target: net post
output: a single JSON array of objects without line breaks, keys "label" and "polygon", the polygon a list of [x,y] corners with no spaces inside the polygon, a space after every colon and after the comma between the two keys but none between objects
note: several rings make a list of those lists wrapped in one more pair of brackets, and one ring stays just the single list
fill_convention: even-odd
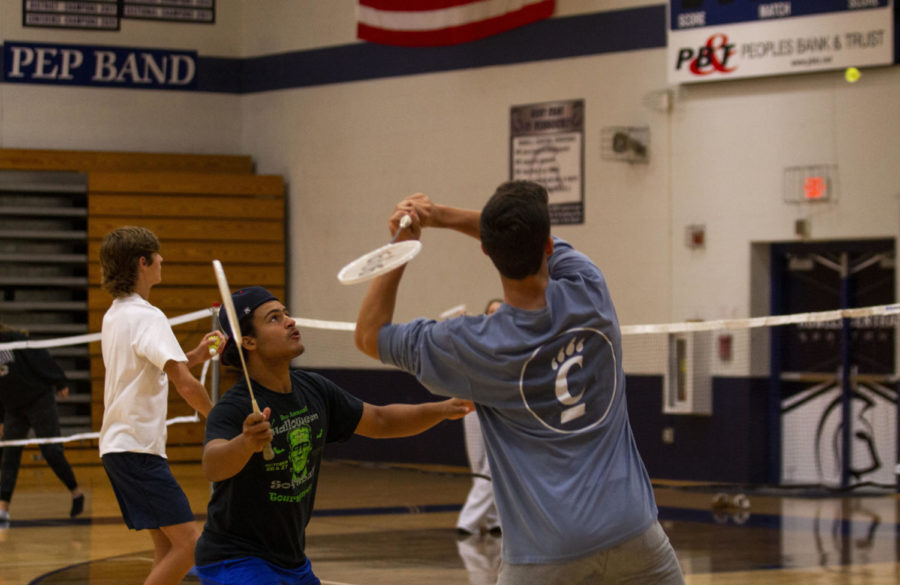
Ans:
[{"label": "net post", "polygon": [[[212,359],[211,374],[211,383],[210,398],[213,405],[218,402],[220,385],[220,371],[221,361],[218,353],[210,359]],[[212,317],[211,330],[221,330],[220,323],[218,317],[218,312],[220,307],[219,303],[214,303],[211,309]],[[213,482],[209,481],[209,492],[211,497],[213,493]],[[224,340],[222,343],[224,348]]]},{"label": "net post", "polygon": [[[852,463],[852,448],[853,426],[852,410],[851,353],[851,325],[849,317],[843,317],[841,321],[840,352],[841,356],[840,376],[841,390],[841,414],[842,422],[841,449],[842,453],[841,462],[841,488],[845,489],[850,487]],[[845,252],[841,254],[840,273],[841,310],[850,308],[851,289],[850,276],[849,255]]]},{"label": "net post", "polygon": [[[895,476],[895,491],[900,494],[900,402],[895,409],[895,450],[896,448],[894,462],[895,466],[894,470]],[[897,376],[897,371],[898,367],[895,361],[894,372],[894,380],[895,396],[900,397],[900,377]]]},{"label": "net post", "polygon": [[[769,333],[769,376],[767,409],[768,437],[767,454],[768,466],[767,481],[774,485],[780,485],[782,481],[782,460],[783,456],[782,425],[782,383],[784,334],[781,327],[772,327]],[[786,269],[786,261],[780,246],[774,245],[770,249],[770,272],[771,276],[770,293],[770,310],[782,313],[783,301],[783,279],[777,276],[784,273]]]},{"label": "net post", "polygon": [[[220,359],[218,354],[212,357],[213,362],[211,368],[211,403],[216,404],[219,398],[220,380]],[[215,302],[211,310],[212,314],[211,330],[220,330],[218,316],[219,304]]]}]

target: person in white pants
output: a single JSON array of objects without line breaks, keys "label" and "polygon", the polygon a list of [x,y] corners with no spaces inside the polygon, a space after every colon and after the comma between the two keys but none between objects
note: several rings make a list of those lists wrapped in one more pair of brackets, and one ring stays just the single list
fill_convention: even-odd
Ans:
[{"label": "person in white pants", "polygon": [[[457,530],[461,535],[478,534],[482,529],[498,536],[501,530],[494,499],[490,468],[487,459],[481,427],[476,412],[471,412],[463,418],[466,450],[473,477],[473,485],[461,510],[457,523]],[[500,299],[491,299],[483,312],[487,315],[493,314],[504,302]]]}]

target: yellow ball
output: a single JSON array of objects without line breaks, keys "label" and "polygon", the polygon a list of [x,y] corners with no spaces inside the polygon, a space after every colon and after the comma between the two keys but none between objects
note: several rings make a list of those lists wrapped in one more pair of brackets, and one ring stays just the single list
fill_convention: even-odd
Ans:
[{"label": "yellow ball", "polygon": [[855,67],[850,67],[845,70],[845,80],[849,83],[854,83],[859,80],[861,76],[861,72]]},{"label": "yellow ball", "polygon": [[211,336],[209,340],[208,350],[210,355],[214,355],[216,354],[221,342],[220,338],[217,336]]}]

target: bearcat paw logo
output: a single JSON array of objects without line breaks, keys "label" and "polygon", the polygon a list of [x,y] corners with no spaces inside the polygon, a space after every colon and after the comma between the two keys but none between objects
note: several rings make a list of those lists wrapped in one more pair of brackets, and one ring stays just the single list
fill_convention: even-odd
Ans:
[{"label": "bearcat paw logo", "polygon": [[583,327],[573,327],[554,336],[537,348],[523,365],[519,380],[519,393],[527,410],[546,427],[557,433],[580,433],[603,423],[613,406],[618,387],[618,370],[615,348],[610,338],[599,329]]},{"label": "bearcat paw logo", "polygon": [[561,364],[569,357],[576,353],[582,353],[584,348],[583,340],[573,338],[567,346],[563,348],[561,348],[556,358],[552,359],[551,366],[554,371],[558,369]]},{"label": "bearcat paw logo", "polygon": [[579,403],[584,394],[583,388],[574,395],[570,392],[568,379],[569,371],[575,366],[582,367],[584,346],[583,339],[573,337],[566,346],[560,349],[556,357],[551,360],[551,367],[557,374],[555,385],[556,396],[560,403],[569,407],[561,413],[560,423],[564,424],[585,415],[585,403]]}]

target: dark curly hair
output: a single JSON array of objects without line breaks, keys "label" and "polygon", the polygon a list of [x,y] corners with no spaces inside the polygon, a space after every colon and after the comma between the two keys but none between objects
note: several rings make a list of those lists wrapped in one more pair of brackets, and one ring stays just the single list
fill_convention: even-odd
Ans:
[{"label": "dark curly hair", "polygon": [[510,181],[500,185],[482,210],[480,220],[480,237],[483,248],[501,275],[513,279],[522,279],[538,272],[543,260],[545,245],[550,235],[550,223],[547,191],[542,185],[528,181]]}]

